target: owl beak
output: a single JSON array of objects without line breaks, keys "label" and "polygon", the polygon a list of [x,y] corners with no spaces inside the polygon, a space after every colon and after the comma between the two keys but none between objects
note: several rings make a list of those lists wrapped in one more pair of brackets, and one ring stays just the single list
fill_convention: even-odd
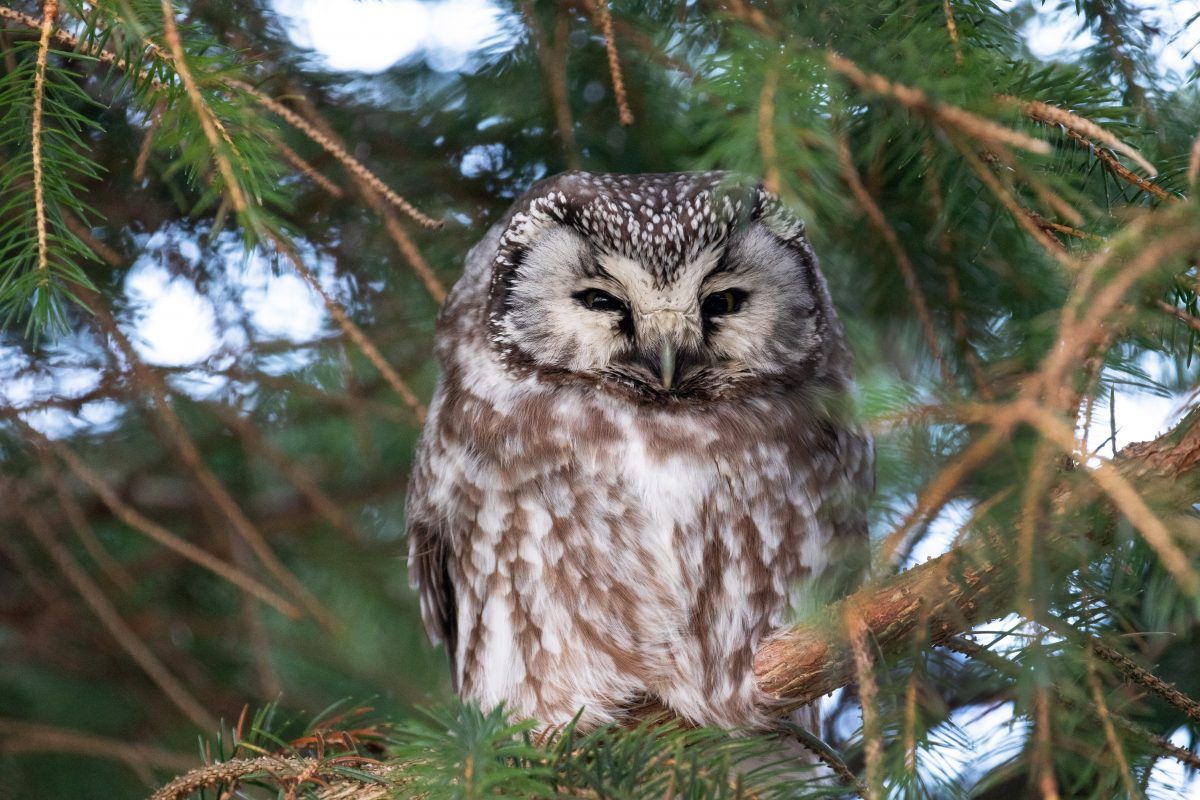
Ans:
[{"label": "owl beak", "polygon": [[661,345],[659,356],[659,374],[664,390],[670,390],[674,379],[676,363],[676,348],[673,342],[665,339]]}]

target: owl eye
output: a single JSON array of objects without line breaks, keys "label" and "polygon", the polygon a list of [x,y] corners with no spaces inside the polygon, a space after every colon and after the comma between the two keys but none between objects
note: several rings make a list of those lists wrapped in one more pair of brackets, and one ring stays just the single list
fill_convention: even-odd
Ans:
[{"label": "owl eye", "polygon": [[748,292],[738,289],[730,289],[713,293],[704,299],[701,305],[701,312],[704,317],[712,317],[731,314],[739,310],[748,296]]},{"label": "owl eye", "polygon": [[619,299],[608,293],[598,289],[587,289],[574,294],[573,297],[590,310],[613,312],[621,312],[625,310],[625,305]]}]

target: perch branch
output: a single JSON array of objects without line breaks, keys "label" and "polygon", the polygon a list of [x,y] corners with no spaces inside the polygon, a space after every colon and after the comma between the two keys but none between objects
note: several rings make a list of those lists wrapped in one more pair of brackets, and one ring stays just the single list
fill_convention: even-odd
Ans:
[{"label": "perch branch", "polygon": [[[867,585],[831,609],[826,621],[804,623],[772,633],[756,653],[754,669],[758,685],[780,710],[799,707],[852,682],[856,665],[842,625],[837,623],[851,606],[857,610],[870,636],[885,653],[898,651],[919,626],[923,626],[932,642],[940,643],[980,622],[1003,615],[1011,608],[1017,576],[1015,560],[989,557],[988,542],[970,541],[937,558],[885,580]],[[1200,459],[1200,430],[1193,426],[1179,437],[1178,429],[1151,443],[1131,445],[1107,468],[1124,479],[1152,471],[1177,477],[1191,470]]]}]

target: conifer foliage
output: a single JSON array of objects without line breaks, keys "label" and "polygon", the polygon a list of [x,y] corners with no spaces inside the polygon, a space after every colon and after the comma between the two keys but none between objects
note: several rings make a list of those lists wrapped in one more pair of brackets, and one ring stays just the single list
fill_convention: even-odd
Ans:
[{"label": "conifer foliage", "polygon": [[[643,797],[1182,798],[1187,771],[1200,768],[1200,417],[1194,407],[1200,327],[1200,103],[1196,75],[1166,72],[1157,55],[1168,44],[1200,40],[1200,13],[1171,30],[1141,3],[888,0],[877,2],[530,0],[495,3],[495,37],[457,64],[416,53],[379,74],[338,73],[297,43],[280,8],[262,0],[0,0],[0,797],[319,798]],[[872,566],[862,585],[830,601],[825,593],[759,651],[755,675],[782,709],[828,696],[821,732],[690,730],[661,720],[601,731],[561,730],[452,702],[442,656],[425,643],[402,563],[404,477],[433,383],[432,321],[470,246],[533,180],[569,168],[635,173],[717,168],[757,175],[805,220],[857,355],[858,413],[878,441],[878,488],[872,511]],[[1055,15],[1092,43],[1048,61],[1032,54],[1021,31],[1033,15]],[[1183,405],[1159,439],[1128,445],[1137,397],[1158,395]]]}]

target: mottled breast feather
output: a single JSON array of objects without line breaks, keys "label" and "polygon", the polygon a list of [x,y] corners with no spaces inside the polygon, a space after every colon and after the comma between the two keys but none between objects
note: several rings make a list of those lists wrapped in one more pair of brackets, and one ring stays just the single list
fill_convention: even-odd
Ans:
[{"label": "mottled breast feather", "polygon": [[[731,726],[763,725],[765,703],[751,674],[754,650],[770,630],[783,624],[818,577],[849,568],[866,539],[865,504],[872,488],[872,444],[849,420],[850,363],[844,337],[802,225],[761,188],[714,173],[617,176],[567,173],[535,185],[475,246],[439,320],[437,350],[442,371],[414,463],[408,497],[409,568],[430,636],[448,647],[456,688],[465,697],[558,725],[582,711],[584,726],[618,720],[649,703],[664,705],[692,723]],[[568,226],[599,251],[637,261],[659,284],[670,285],[690,262],[753,223],[759,223],[795,255],[796,280],[811,281],[821,323],[811,327],[820,350],[804,368],[773,372],[725,399],[709,402],[635,402],[586,376],[548,375],[514,362],[494,335],[496,316],[504,313],[505,286],[530,243],[551,226]]]}]

